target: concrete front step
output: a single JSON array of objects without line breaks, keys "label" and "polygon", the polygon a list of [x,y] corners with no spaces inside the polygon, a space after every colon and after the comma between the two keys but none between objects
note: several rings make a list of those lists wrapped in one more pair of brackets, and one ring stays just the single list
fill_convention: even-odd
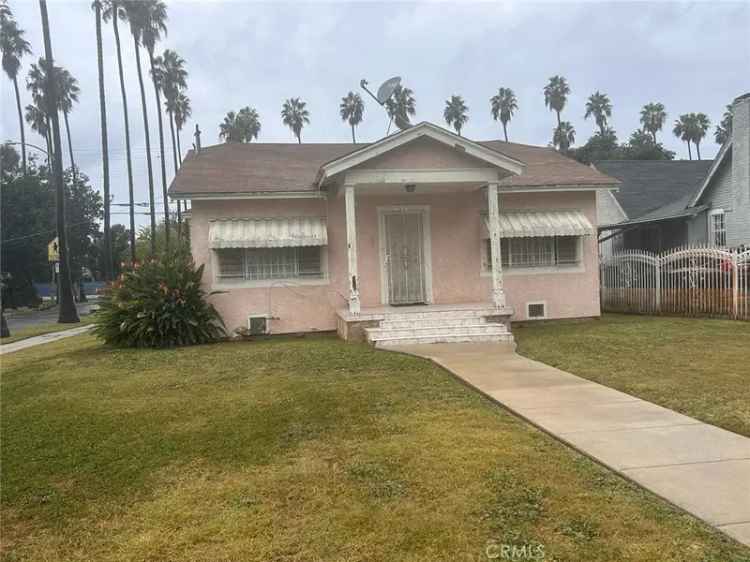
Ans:
[{"label": "concrete front step", "polygon": [[461,325],[446,324],[427,326],[421,325],[399,328],[383,327],[366,329],[367,337],[371,341],[394,337],[420,336],[424,334],[439,336],[450,336],[455,334],[472,335],[498,335],[507,334],[508,332],[504,325],[480,323],[481,324]]},{"label": "concrete front step", "polygon": [[461,326],[487,325],[487,323],[482,317],[463,317],[461,318],[426,318],[418,319],[394,320],[387,318],[381,321],[378,327],[382,329],[394,330],[407,328],[430,327]]},{"label": "concrete front step", "polygon": [[439,335],[423,334],[418,336],[388,337],[377,340],[373,342],[376,347],[383,347],[440,343],[487,343],[492,342],[513,344],[514,340],[512,334],[507,332],[500,334],[470,335],[458,332],[452,335]]},{"label": "concrete front step", "polygon": [[489,315],[493,315],[493,311],[489,309],[458,309],[456,310],[433,310],[401,312],[388,312],[383,319],[384,322],[414,320],[447,320],[481,318]]}]

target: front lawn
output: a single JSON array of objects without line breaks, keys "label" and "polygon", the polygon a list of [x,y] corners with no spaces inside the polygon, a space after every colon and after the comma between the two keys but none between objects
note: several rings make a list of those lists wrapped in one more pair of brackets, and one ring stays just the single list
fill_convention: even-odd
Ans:
[{"label": "front lawn", "polygon": [[166,351],[112,350],[88,334],[3,356],[2,399],[2,561],[319,561],[386,561],[487,560],[485,548],[498,555],[501,544],[544,548],[545,561],[749,562],[750,552],[713,529],[629,483],[501,409],[427,361],[324,337],[221,344]]},{"label": "front lawn", "polygon": [[597,320],[540,322],[514,326],[514,334],[518,343],[518,353],[707,422],[750,437],[750,322],[725,320],[608,314]]}]

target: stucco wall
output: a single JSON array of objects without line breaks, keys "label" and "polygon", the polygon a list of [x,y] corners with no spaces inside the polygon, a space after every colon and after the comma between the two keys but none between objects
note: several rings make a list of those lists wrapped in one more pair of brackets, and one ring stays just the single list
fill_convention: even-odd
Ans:
[{"label": "stucco wall", "polygon": [[[206,290],[226,291],[209,297],[224,319],[229,330],[246,325],[248,314],[263,314],[271,317],[271,333],[303,332],[336,329],[335,309],[346,307],[347,283],[347,264],[344,198],[333,193],[328,200],[291,199],[284,200],[192,201],[191,241],[195,262],[206,264],[204,283]],[[359,279],[362,307],[381,306],[381,273],[378,207],[412,205],[429,207],[430,219],[433,302],[446,304],[486,302],[490,300],[491,277],[481,274],[481,245],[482,231],[480,213],[487,208],[484,192],[474,191],[468,193],[414,194],[357,194],[356,202]],[[209,220],[222,218],[276,217],[282,216],[327,216],[328,244],[327,248],[328,278],[315,285],[292,283],[277,283],[270,287],[252,288],[233,288],[217,285],[214,278],[214,257],[208,246]],[[583,240],[583,271],[523,274],[508,272],[504,277],[508,302],[515,310],[514,320],[526,320],[526,303],[544,301],[550,318],[599,316],[598,272],[596,238],[590,235]],[[564,193],[507,194],[501,196],[501,209],[580,209],[596,225],[596,198],[593,192],[568,192]]]}]

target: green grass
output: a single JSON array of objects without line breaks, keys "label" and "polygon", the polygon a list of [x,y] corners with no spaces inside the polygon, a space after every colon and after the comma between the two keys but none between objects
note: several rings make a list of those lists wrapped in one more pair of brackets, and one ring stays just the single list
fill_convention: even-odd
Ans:
[{"label": "green grass", "polygon": [[727,320],[659,317],[608,314],[597,320],[573,321],[557,321],[513,326],[519,353],[526,356],[740,434],[750,437],[750,323]]},{"label": "green grass", "polygon": [[0,345],[12,343],[35,336],[43,335],[71,329],[94,323],[95,317],[94,313],[80,317],[80,323],[70,324],[47,323],[36,325],[21,329],[11,331],[11,336],[4,338],[0,338]]},{"label": "green grass", "polygon": [[22,561],[359,561],[484,560],[487,542],[543,546],[548,561],[750,562],[750,551],[688,515],[678,511],[504,411],[428,361],[323,337],[220,344],[176,350],[113,350],[87,334],[3,357],[2,398],[2,561]]}]

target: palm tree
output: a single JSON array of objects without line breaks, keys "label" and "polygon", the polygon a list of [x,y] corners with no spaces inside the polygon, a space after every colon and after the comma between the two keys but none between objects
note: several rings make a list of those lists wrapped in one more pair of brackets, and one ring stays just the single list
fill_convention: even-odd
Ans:
[{"label": "palm tree", "polygon": [[128,183],[129,205],[129,239],[131,263],[136,261],[136,237],[132,164],[127,98],[124,78],[118,22],[121,18],[124,22],[128,18],[120,0],[104,0],[104,9],[102,16],[105,22],[112,20],[115,39],[119,78],[123,109]]},{"label": "palm tree", "polygon": [[111,281],[113,277],[113,269],[111,235],[110,216],[110,201],[109,168],[106,105],[104,82],[102,30],[102,5],[100,0],[94,0],[92,7],[95,12],[96,35],[97,45],[97,58],[99,94],[103,174],[104,234],[103,238],[104,246],[104,273],[105,281]]},{"label": "palm tree", "polygon": [[463,127],[468,120],[468,107],[461,96],[454,95],[446,101],[444,112],[444,119],[449,126],[453,126],[459,136]]},{"label": "palm tree", "polygon": [[585,120],[592,116],[593,116],[598,127],[601,135],[604,136],[607,129],[608,121],[612,114],[612,106],[609,98],[606,94],[600,93],[598,90],[587,99],[586,107]]},{"label": "palm tree", "polygon": [[52,150],[49,131],[48,117],[45,110],[35,103],[27,105],[25,109],[25,118],[31,129],[39,134],[44,139],[47,151],[48,163],[49,167],[51,164],[51,156]]},{"label": "palm tree", "polygon": [[59,107],[63,115],[66,132],[74,182],[76,182],[77,172],[73,152],[71,136],[68,115],[72,110],[73,104],[78,102],[78,98],[80,91],[77,80],[65,69],[61,69],[56,78],[58,82]]},{"label": "palm tree", "polygon": [[363,121],[364,104],[360,95],[350,91],[346,96],[342,98],[340,106],[340,116],[343,121],[347,121],[351,127],[352,137],[352,142],[356,144],[355,127]]},{"label": "palm tree", "polygon": [[507,123],[511,120],[514,113],[518,108],[517,99],[512,89],[501,87],[496,95],[490,99],[492,117],[495,121],[500,120],[503,127],[504,138],[506,142],[508,141],[507,128]]},{"label": "palm tree", "polygon": [[673,133],[674,135],[687,143],[689,155],[689,159],[692,160],[691,144],[693,125],[689,114],[682,114],[679,119],[674,122]]},{"label": "palm tree", "polygon": [[714,137],[717,144],[722,145],[731,137],[733,113],[733,104],[727,105],[721,121],[715,128]]},{"label": "palm tree", "polygon": [[690,113],[690,121],[691,125],[690,132],[691,139],[696,148],[698,161],[701,159],[700,148],[700,144],[710,127],[710,121],[706,114],[702,113]]},{"label": "palm tree", "polygon": [[[49,107],[53,109],[50,115],[54,156],[52,160],[54,171],[52,175],[56,190],[56,221],[58,240],[59,262],[60,271],[59,276],[59,285],[60,301],[58,323],[69,323],[80,322],[73,296],[72,285],[68,257],[67,233],[65,215],[65,193],[63,175],[61,139],[58,114],[56,110],[59,106],[56,84],[53,78],[54,73],[50,71],[47,75],[46,88],[46,96]],[[42,22],[44,42],[45,58],[51,68],[53,59],[46,0],[39,0]]]},{"label": "palm tree", "polygon": [[563,120],[553,132],[553,144],[562,152],[566,152],[575,141],[575,130],[571,123]]},{"label": "palm tree", "polygon": [[180,133],[184,125],[191,116],[192,112],[189,98],[182,92],[180,92],[175,101],[174,119],[177,132],[177,145],[178,155],[181,162],[181,150]]},{"label": "palm tree", "polygon": [[228,112],[220,126],[220,130],[219,137],[223,139],[228,143],[247,143],[251,142],[253,138],[257,139],[261,126],[257,111],[254,108],[244,107],[237,114],[233,111]]},{"label": "palm tree", "polygon": [[140,48],[144,31],[151,26],[152,7],[157,0],[122,0],[124,5],[130,27],[136,58],[136,65],[141,99],[146,152],[151,234],[150,241],[152,254],[156,254],[156,219],[152,161],[148,115],[140,54]]},{"label": "palm tree", "polygon": [[565,78],[559,75],[555,75],[549,79],[548,84],[544,87],[545,105],[556,112],[558,125],[561,126],[561,119],[560,115],[566,104],[567,98],[571,91]]},{"label": "palm tree", "polygon": [[156,43],[161,37],[162,33],[166,34],[166,5],[160,0],[141,1],[144,18],[144,24],[141,30],[141,39],[149,57],[150,69],[155,95],[157,120],[158,124],[162,189],[165,229],[165,236],[166,248],[169,249],[170,236],[169,215],[169,204],[167,190],[166,168],[162,111],[160,95],[163,87],[162,75],[156,70],[154,51]]},{"label": "palm tree", "polygon": [[2,68],[13,83],[15,93],[21,140],[22,165],[23,173],[26,174],[27,164],[24,121],[17,78],[23,56],[31,53],[30,44],[23,38],[24,30],[20,29],[15,21],[7,5],[3,4],[3,14],[0,20],[0,50],[2,54]]},{"label": "palm tree", "polygon": [[652,103],[654,102],[644,105],[640,114],[640,121],[643,127],[643,129],[651,134],[653,141],[656,145],[656,133],[661,130],[666,120],[667,114],[664,105],[660,103]]},{"label": "palm tree", "polygon": [[175,113],[177,110],[177,100],[181,93],[181,91],[187,87],[186,83],[187,73],[184,67],[185,61],[174,50],[166,49],[161,56],[157,57],[154,61],[154,67],[157,77],[165,96],[165,107],[169,116],[171,133],[174,165],[174,170],[176,175],[178,169],[177,150],[179,143],[175,144],[175,135],[174,131]]},{"label": "palm tree", "polygon": [[285,101],[282,107],[281,116],[284,124],[288,126],[292,130],[298,141],[301,145],[301,131],[305,124],[309,124],[309,112],[306,108],[306,102],[302,101],[298,98],[290,98]]},{"label": "palm tree", "polygon": [[386,100],[385,105],[388,114],[392,120],[398,117],[408,123],[409,121],[409,116],[414,116],[416,113],[416,101],[412,90],[399,84],[394,90],[393,94]]}]

